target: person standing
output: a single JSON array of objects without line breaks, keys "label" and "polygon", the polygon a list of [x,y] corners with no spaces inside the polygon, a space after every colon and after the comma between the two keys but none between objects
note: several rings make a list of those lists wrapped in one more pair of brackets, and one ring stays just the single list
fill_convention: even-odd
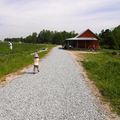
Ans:
[{"label": "person standing", "polygon": [[39,56],[37,52],[35,52],[34,57],[34,65],[33,72],[35,73],[37,69],[37,72],[39,72],[39,60],[40,62]]},{"label": "person standing", "polygon": [[13,49],[13,45],[12,42],[9,42],[9,47],[11,51]]}]

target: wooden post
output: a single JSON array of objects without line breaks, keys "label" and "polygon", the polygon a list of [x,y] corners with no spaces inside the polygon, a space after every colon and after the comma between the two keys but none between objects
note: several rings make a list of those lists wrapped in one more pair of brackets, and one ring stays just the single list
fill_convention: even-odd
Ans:
[{"label": "wooden post", "polygon": [[85,41],[85,50],[86,48],[86,39]]},{"label": "wooden post", "polygon": [[78,39],[77,41],[77,49],[78,47]]}]

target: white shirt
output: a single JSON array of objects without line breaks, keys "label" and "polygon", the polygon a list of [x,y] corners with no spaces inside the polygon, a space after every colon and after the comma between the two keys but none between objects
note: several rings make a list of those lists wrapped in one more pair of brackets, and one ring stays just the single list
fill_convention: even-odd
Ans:
[{"label": "white shirt", "polygon": [[39,65],[39,58],[35,58],[34,61],[34,65]]}]

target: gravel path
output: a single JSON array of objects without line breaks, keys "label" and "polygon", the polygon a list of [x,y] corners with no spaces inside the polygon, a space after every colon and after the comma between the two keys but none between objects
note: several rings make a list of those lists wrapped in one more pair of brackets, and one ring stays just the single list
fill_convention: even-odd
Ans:
[{"label": "gravel path", "polygon": [[32,70],[32,68],[28,69],[26,74],[22,75],[19,77],[13,80],[8,84],[4,87],[0,87],[0,120],[106,120],[106,116],[102,109],[98,106],[95,97],[92,95],[90,90],[86,84],[84,78],[80,73],[80,70],[75,63],[73,59],[68,53],[63,50],[56,48],[54,48],[50,54],[40,62],[40,72],[36,74],[29,74]]}]

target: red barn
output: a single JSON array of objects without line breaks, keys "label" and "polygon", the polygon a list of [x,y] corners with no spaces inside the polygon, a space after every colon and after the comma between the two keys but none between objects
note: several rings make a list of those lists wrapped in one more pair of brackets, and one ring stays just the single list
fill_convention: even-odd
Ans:
[{"label": "red barn", "polygon": [[73,38],[69,38],[65,40],[65,42],[64,46],[67,48],[71,47],[74,48],[90,49],[98,49],[99,47],[99,37],[98,39],[97,35],[94,34],[91,30],[87,29],[87,30],[82,33],[83,34],[77,35],[77,36]]}]

